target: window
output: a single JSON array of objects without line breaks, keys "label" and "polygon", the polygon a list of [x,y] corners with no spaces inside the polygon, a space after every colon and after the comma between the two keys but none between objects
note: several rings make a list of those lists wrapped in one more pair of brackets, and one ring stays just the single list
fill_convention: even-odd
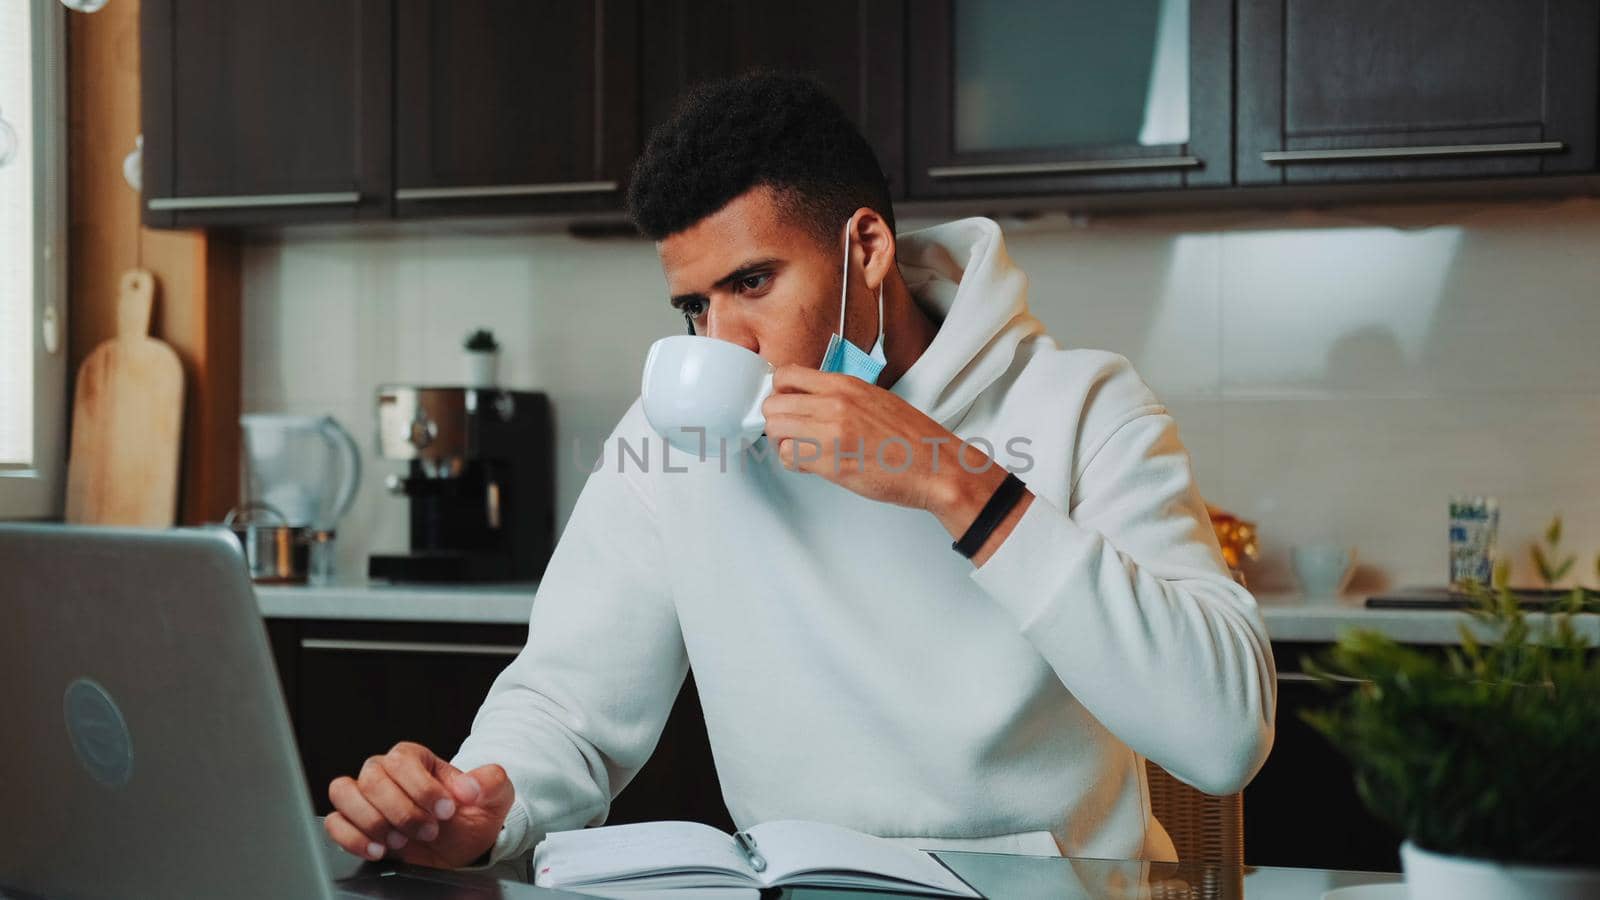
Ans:
[{"label": "window", "polygon": [[52,0],[23,0],[0,4],[0,150],[0,158],[10,157],[0,167],[0,518],[45,518],[59,514],[65,454],[64,274],[66,195],[64,182],[66,143],[60,5]]}]

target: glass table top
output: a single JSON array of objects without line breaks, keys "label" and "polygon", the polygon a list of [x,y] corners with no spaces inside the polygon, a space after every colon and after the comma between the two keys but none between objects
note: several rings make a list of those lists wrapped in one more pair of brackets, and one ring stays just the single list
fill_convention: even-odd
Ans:
[{"label": "glass table top", "polygon": [[[1330,890],[1361,885],[1399,885],[1402,880],[1400,874],[1311,869],[1252,867],[1235,868],[1201,863],[1169,863],[1135,860],[1035,857],[1004,854],[944,851],[933,854],[981,893],[996,900],[1190,900],[1319,900]],[[849,891],[796,888],[784,892],[783,896],[795,900],[860,900],[868,896],[903,896]]]}]

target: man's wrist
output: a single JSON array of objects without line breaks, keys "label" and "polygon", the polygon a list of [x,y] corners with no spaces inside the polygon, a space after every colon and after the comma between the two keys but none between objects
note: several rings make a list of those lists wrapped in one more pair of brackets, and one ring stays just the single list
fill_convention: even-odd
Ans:
[{"label": "man's wrist", "polygon": [[998,465],[992,465],[982,471],[971,471],[953,462],[935,473],[934,488],[930,492],[931,502],[928,508],[953,538],[960,538],[972,524],[995,491],[1006,478],[1006,470]]},{"label": "man's wrist", "polygon": [[[956,466],[954,472],[940,472],[935,480],[937,487],[930,493],[938,499],[928,507],[955,540],[959,541],[1006,478],[1008,471],[996,463],[980,473]],[[1009,536],[1033,500],[1032,492],[1024,490],[1020,498],[969,559],[975,567],[982,567]]]}]

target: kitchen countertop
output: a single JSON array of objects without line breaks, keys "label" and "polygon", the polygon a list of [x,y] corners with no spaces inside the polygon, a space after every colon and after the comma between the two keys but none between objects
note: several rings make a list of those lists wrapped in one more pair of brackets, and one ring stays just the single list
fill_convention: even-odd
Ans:
[{"label": "kitchen countertop", "polygon": [[[1297,594],[1263,593],[1256,595],[1269,635],[1274,642],[1326,643],[1336,640],[1340,633],[1355,627],[1375,630],[1403,644],[1453,644],[1459,642],[1459,625],[1473,621],[1466,612],[1454,610],[1402,609],[1370,609],[1364,606],[1365,596],[1312,599]],[[1575,619],[1578,629],[1593,641],[1600,642],[1600,615],[1582,615]],[[1546,617],[1542,614],[1529,614],[1529,623],[1537,628]]]},{"label": "kitchen countertop", "polygon": [[266,618],[433,622],[527,625],[537,582],[476,585],[396,585],[381,583],[357,583],[316,586],[257,585],[255,590],[260,611]]},{"label": "kitchen countertop", "polygon": [[[318,587],[258,585],[256,592],[261,611],[267,618],[286,618],[388,621],[422,621],[520,625],[527,623],[538,584],[530,583],[475,585],[399,585],[356,583]],[[1335,640],[1340,632],[1355,627],[1375,629],[1398,641],[1417,644],[1446,644],[1458,641],[1458,625],[1469,618],[1461,612],[1405,609],[1366,609],[1360,597],[1350,596],[1332,600],[1310,600],[1298,594],[1264,593],[1256,595],[1271,639],[1276,642],[1326,643]],[[1578,627],[1594,641],[1600,642],[1600,615],[1578,616]],[[1536,622],[1544,617],[1536,615],[1529,618]]]}]

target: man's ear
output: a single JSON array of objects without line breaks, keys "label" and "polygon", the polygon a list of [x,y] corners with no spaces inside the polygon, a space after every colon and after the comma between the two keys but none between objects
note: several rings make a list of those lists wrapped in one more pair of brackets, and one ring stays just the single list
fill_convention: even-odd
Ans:
[{"label": "man's ear", "polygon": [[869,207],[861,207],[855,214],[853,227],[855,232],[852,236],[853,252],[860,259],[866,284],[870,290],[876,292],[893,269],[896,256],[896,241],[893,230],[879,213]]}]

